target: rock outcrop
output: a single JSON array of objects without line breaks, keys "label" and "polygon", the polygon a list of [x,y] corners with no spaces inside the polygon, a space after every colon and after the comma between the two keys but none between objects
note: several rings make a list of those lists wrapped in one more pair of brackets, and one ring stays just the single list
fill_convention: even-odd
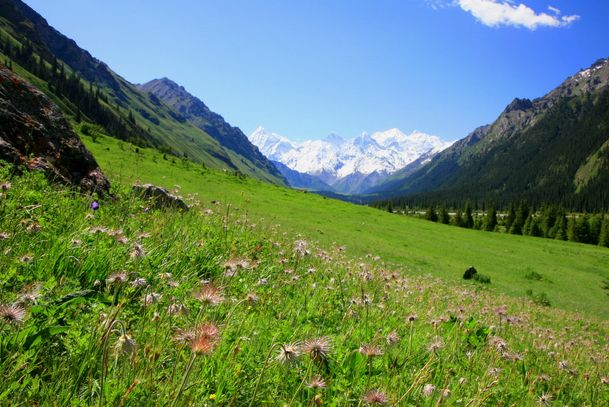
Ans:
[{"label": "rock outcrop", "polygon": [[42,169],[51,181],[77,186],[82,190],[104,194],[108,192],[110,185],[94,158],[74,132],[61,111],[48,97],[5,67],[0,64],[0,159],[15,164],[24,165],[31,169]]},{"label": "rock outcrop", "polygon": [[161,209],[164,208],[177,208],[185,211],[189,210],[188,205],[179,197],[170,193],[170,192],[163,188],[150,184],[145,184],[143,185],[133,185],[132,189],[134,193],[140,196],[144,199],[151,200],[154,207]]}]

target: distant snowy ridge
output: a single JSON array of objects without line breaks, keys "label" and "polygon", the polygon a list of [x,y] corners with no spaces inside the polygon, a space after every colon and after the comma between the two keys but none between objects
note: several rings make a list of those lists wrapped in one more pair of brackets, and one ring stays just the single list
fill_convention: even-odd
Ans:
[{"label": "distant snowy ridge", "polygon": [[270,160],[282,163],[291,170],[317,177],[325,183],[332,186],[341,184],[340,192],[354,193],[342,180],[352,181],[358,184],[357,190],[369,185],[361,179],[368,177],[375,183],[380,179],[402,168],[423,156],[432,156],[450,146],[452,143],[444,141],[438,137],[415,131],[408,135],[395,128],[382,132],[377,132],[372,134],[364,133],[355,138],[346,140],[337,135],[332,134],[321,140],[310,140],[302,142],[296,142],[278,134],[269,131],[259,126],[248,138]]}]

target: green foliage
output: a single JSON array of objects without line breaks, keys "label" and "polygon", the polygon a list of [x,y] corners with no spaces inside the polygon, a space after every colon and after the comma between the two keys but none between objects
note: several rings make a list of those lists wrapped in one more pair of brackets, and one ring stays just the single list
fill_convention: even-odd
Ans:
[{"label": "green foliage", "polygon": [[491,283],[491,279],[489,276],[479,273],[477,273],[473,275],[473,280],[480,283],[485,284],[489,284]]}]

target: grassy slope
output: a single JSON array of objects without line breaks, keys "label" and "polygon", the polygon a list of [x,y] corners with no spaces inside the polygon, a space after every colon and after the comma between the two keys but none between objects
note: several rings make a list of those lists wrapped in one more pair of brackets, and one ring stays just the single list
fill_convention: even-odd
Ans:
[{"label": "grassy slope", "polygon": [[[476,284],[456,284],[388,269],[372,258],[364,264],[335,248],[297,242],[280,228],[268,228],[242,213],[225,218],[225,205],[210,206],[208,199],[188,212],[144,210],[147,205],[120,187],[113,199],[104,199],[98,212],[88,209],[92,199],[56,186],[48,186],[42,174],[11,177],[11,170],[0,165],[0,253],[0,362],[0,405],[143,406],[155,405],[172,406],[365,406],[369,389],[380,389],[391,406],[516,406],[551,405],[604,406],[609,404],[609,361],[605,347],[609,325],[556,309],[549,309],[478,289]],[[308,385],[317,376],[326,384],[316,390]],[[12,318],[9,305],[24,312]],[[198,339],[188,340],[188,334],[198,332]],[[216,175],[215,180],[238,186]]]},{"label": "grassy slope", "polygon": [[[198,166],[181,162],[173,164],[151,150],[141,150],[142,154],[136,155],[128,144],[108,138],[102,138],[96,143],[83,136],[85,143],[95,155],[105,172],[114,180],[126,184],[136,181],[149,182],[172,188],[176,184],[180,185],[182,194],[197,193],[204,202],[215,200],[231,203],[242,211],[246,211],[270,224],[278,224],[295,235],[300,233],[325,245],[331,244],[346,245],[350,253],[359,256],[368,254],[379,255],[388,265],[420,274],[428,274],[441,277],[449,281],[459,281],[464,270],[471,265],[492,278],[491,287],[513,296],[524,296],[527,289],[531,289],[536,293],[545,292],[554,306],[609,319],[608,292],[602,289],[602,281],[609,278],[609,251],[603,248],[549,240],[468,230],[390,214],[317,196],[262,183],[252,179],[241,179],[229,174],[210,170],[203,172]],[[533,270],[544,277],[544,281],[531,281],[524,277]]]}]

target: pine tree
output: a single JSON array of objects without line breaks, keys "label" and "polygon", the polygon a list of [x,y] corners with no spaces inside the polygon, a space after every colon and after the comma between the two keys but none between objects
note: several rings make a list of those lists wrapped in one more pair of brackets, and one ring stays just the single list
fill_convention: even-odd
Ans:
[{"label": "pine tree", "polygon": [[523,234],[523,228],[527,218],[529,214],[529,210],[528,206],[525,201],[521,201],[521,203],[515,219],[511,226],[510,231],[511,234],[519,234],[519,235]]},{"label": "pine tree", "polygon": [[471,205],[467,202],[465,209],[465,216],[463,220],[463,227],[472,229],[474,225],[474,221],[473,219]]},{"label": "pine tree", "polygon": [[433,222],[437,222],[438,220],[438,216],[433,205],[427,210],[425,218]]},{"label": "pine tree", "polygon": [[464,222],[463,219],[462,211],[459,209],[457,209],[456,213],[452,220],[453,225],[463,227]]},{"label": "pine tree", "polygon": [[531,220],[530,226],[529,233],[530,236],[539,237],[544,237],[544,234],[542,228],[540,224],[540,220],[536,217],[532,217]]},{"label": "pine tree", "polygon": [[450,216],[445,206],[442,206],[440,210],[439,219],[439,221],[443,224],[449,224],[450,222]]},{"label": "pine tree", "polygon": [[603,221],[598,240],[598,245],[604,247],[608,247],[609,249],[609,218],[605,218]]},{"label": "pine tree", "polygon": [[599,241],[600,234],[603,222],[603,215],[598,214],[590,218],[589,223],[589,236],[588,243],[596,245],[600,242]]},{"label": "pine tree", "polygon": [[568,222],[566,217],[564,213],[561,213],[557,218],[557,220],[554,225],[552,234],[554,235],[556,240],[562,240],[564,241],[568,239]]},{"label": "pine tree", "polygon": [[497,224],[498,223],[496,210],[494,205],[491,205],[487,213],[486,218],[484,224],[484,230],[489,231],[494,231]]},{"label": "pine tree", "polygon": [[531,229],[532,219],[533,221],[532,215],[529,215],[526,220],[522,228],[522,234],[525,235],[531,235]]},{"label": "pine tree", "polygon": [[515,208],[513,203],[511,203],[509,208],[508,215],[507,215],[505,223],[506,231],[507,232],[509,233],[512,226],[514,222],[516,217]]}]

